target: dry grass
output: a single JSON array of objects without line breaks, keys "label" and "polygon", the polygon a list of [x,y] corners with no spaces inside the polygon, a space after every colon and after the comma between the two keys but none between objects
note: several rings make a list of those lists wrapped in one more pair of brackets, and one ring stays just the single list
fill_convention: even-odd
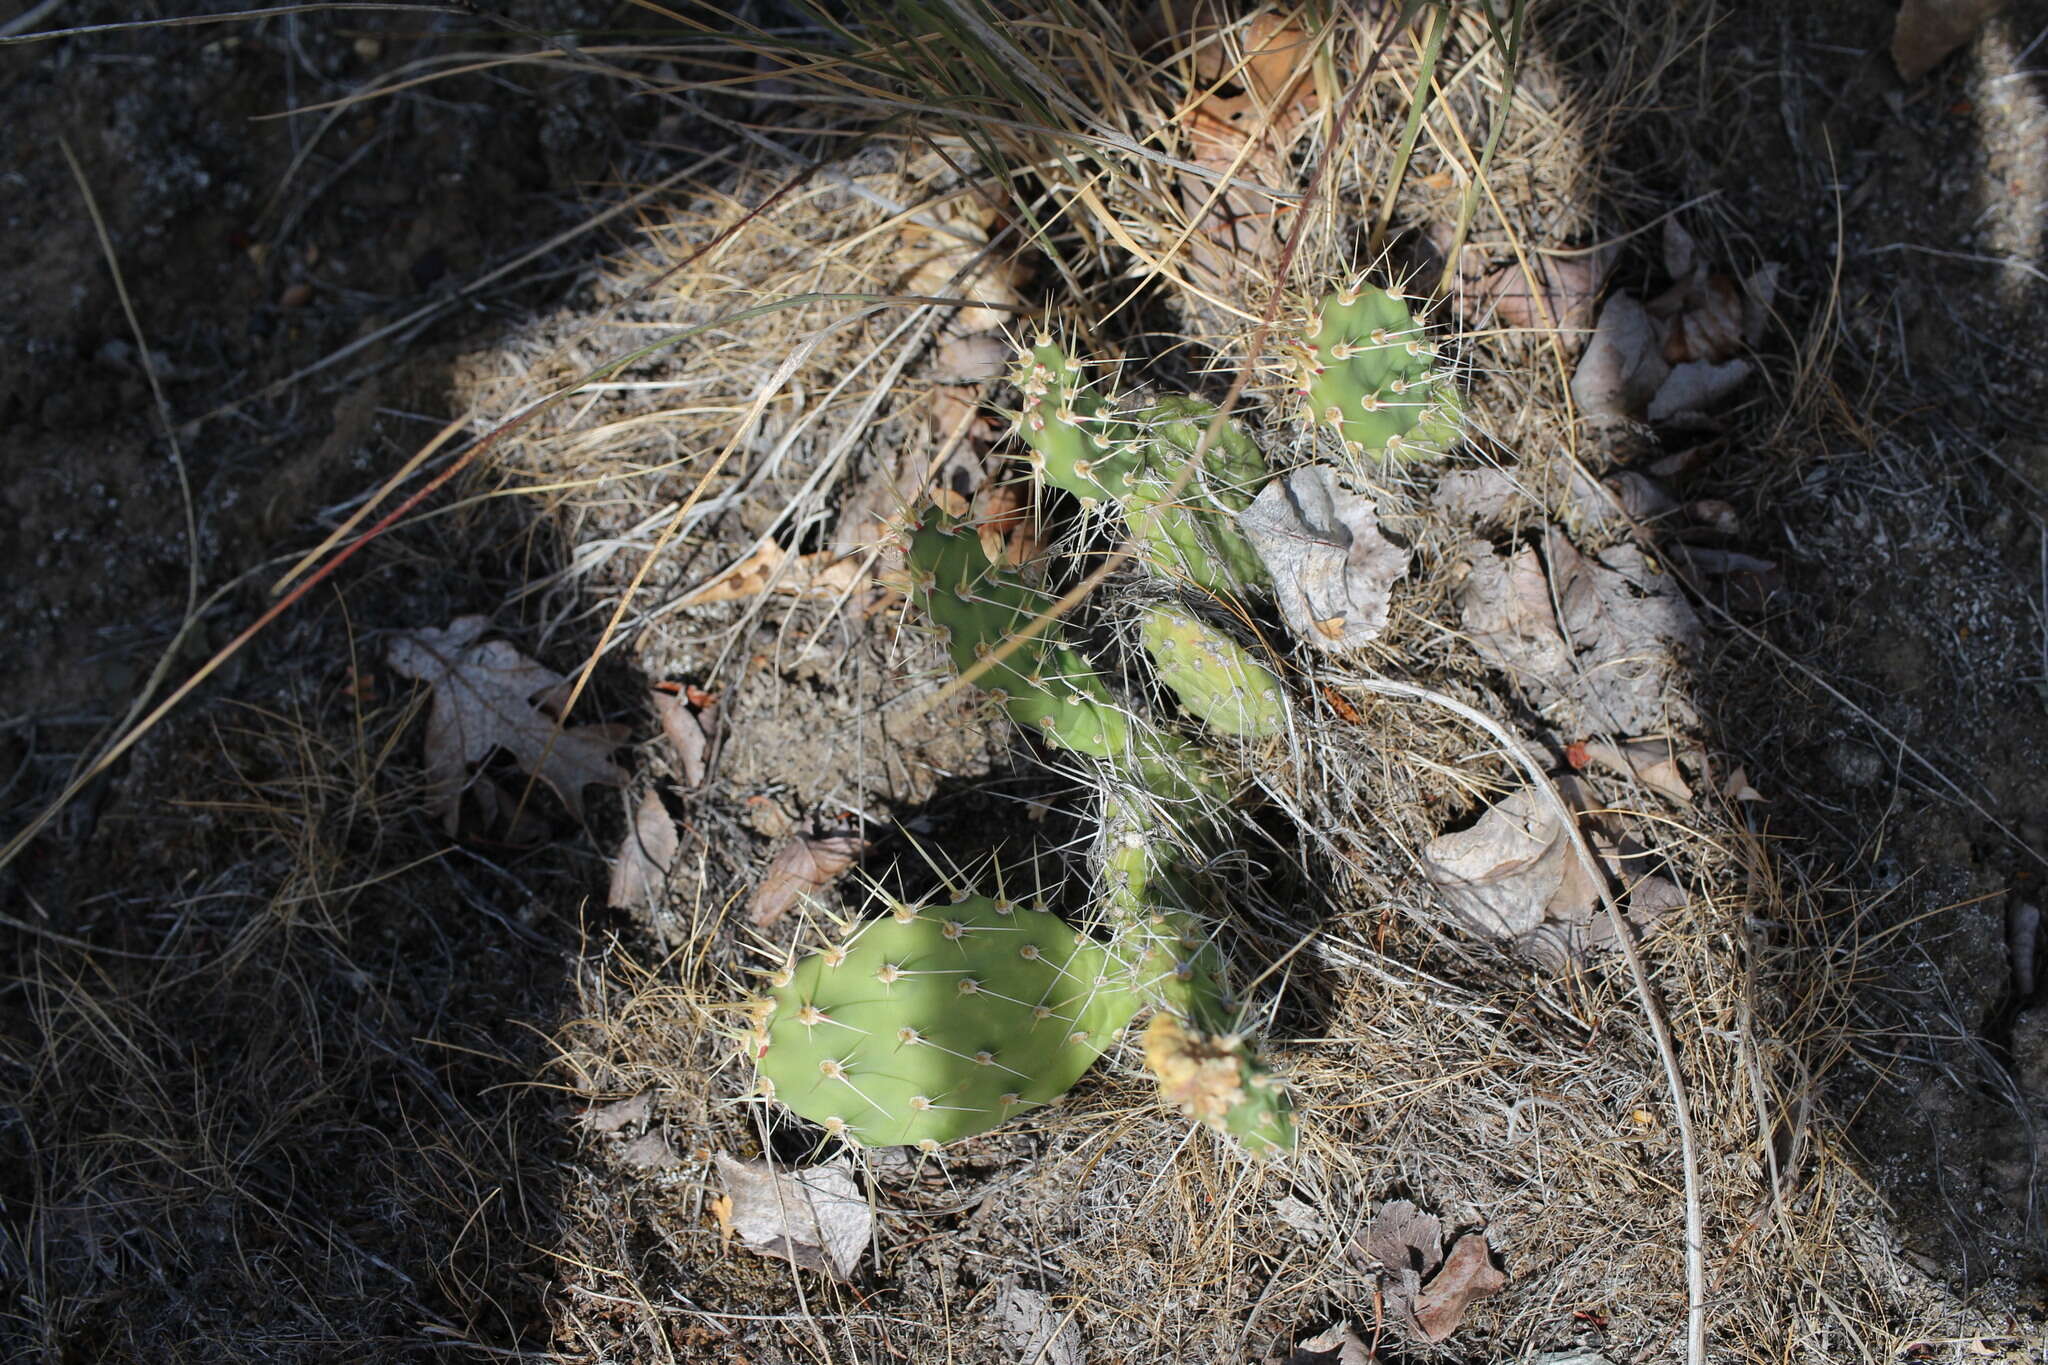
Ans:
[{"label": "dry grass", "polygon": [[[776,42],[744,33],[696,57],[756,77],[746,149],[648,210],[590,299],[463,363],[458,401],[489,420],[574,391],[490,450],[461,508],[508,502],[532,515],[538,572],[506,568],[535,653],[590,650],[629,672],[713,689],[727,728],[710,784],[685,798],[685,846],[668,908],[635,929],[578,910],[595,865],[546,864],[535,876],[437,848],[402,780],[405,714],[397,703],[264,715],[219,740],[240,785],[203,813],[241,853],[217,884],[182,886],[123,959],[39,946],[8,982],[22,1021],[4,1040],[8,1104],[38,1117],[3,1196],[31,1210],[0,1257],[27,1270],[12,1315],[45,1348],[136,1323],[134,1342],[211,1339],[233,1360],[437,1346],[573,1360],[1010,1359],[994,1309],[1005,1284],[1041,1289],[1104,1360],[1256,1360],[1339,1316],[1379,1335],[1377,1284],[1347,1251],[1382,1201],[1409,1196],[1487,1234],[1513,1279],[1434,1359],[1502,1358],[1584,1342],[1621,1361],[1683,1353],[1687,1174],[1649,1011],[1675,1034],[1693,1127],[1713,1359],[1876,1361],[1914,1337],[1969,1337],[1981,1320],[1903,1255],[1828,1106],[1828,1078],[1876,1033],[1866,1004],[1894,951],[1825,872],[1787,864],[1756,817],[1708,784],[1690,809],[1601,778],[1595,794],[1672,868],[1691,901],[1643,941],[1650,991],[1614,962],[1545,974],[1452,928],[1418,869],[1417,849],[1521,780],[1511,756],[1452,714],[1354,687],[1358,669],[1420,681],[1536,741],[1541,728],[1452,628],[1456,531],[1428,508],[1425,472],[1357,471],[1418,554],[1385,638],[1346,668],[1287,654],[1299,723],[1284,750],[1229,755],[1262,795],[1222,876],[1241,914],[1225,931],[1305,1115],[1302,1151],[1265,1169],[1158,1109],[1129,1043],[1058,1107],[928,1159],[861,1153],[879,1217],[864,1280],[842,1285],[749,1256],[720,1236],[710,1153],[812,1157],[816,1135],[757,1102],[733,1042],[752,975],[819,932],[810,922],[751,932],[734,912],[767,846],[752,813],[861,814],[885,841],[875,878],[920,890],[938,879],[919,859],[973,863],[1000,842],[1080,907],[1076,782],[1040,771],[970,696],[931,709],[939,655],[884,593],[686,601],[764,543],[888,567],[889,520],[930,491],[1015,476],[966,440],[934,361],[963,315],[944,301],[998,277],[1018,327],[1057,326],[1097,355],[1132,357],[1125,381],[1220,394],[1242,376],[1241,414],[1278,464],[1317,455],[1261,335],[1328,282],[1365,268],[1427,281],[1426,225],[1459,224],[1498,261],[1581,250],[1618,221],[1645,232],[1670,205],[1617,155],[1626,122],[1693,89],[1705,18],[1651,4],[1545,14],[1512,72],[1473,6],[1458,9],[1382,243],[1370,239],[1421,69],[1417,44],[1376,20],[1330,20],[1313,47],[1319,113],[1286,155],[1303,224],[1288,253],[1220,278],[1190,251],[1191,48],[1149,33],[1137,8],[1079,17],[896,34],[879,22],[846,54],[793,73],[758,69]],[[1534,516],[1563,517],[1572,466],[1596,460],[1572,415],[1567,351],[1555,333],[1482,330],[1457,337],[1488,458],[1520,458]],[[482,930],[408,922],[407,900],[433,875],[454,903],[482,910],[518,890],[548,925],[522,980],[492,983],[462,956],[535,931],[518,915]],[[635,1166],[616,1141],[572,1134],[574,1109],[646,1092],[674,1160]],[[1822,337],[1807,336],[1778,421],[1816,431],[1833,395]],[[1001,206],[984,235],[960,210],[984,189]],[[1600,42],[1601,82],[1554,56]],[[361,1210],[358,1224],[293,1211],[313,1198]],[[328,1151],[341,1192],[295,1184]],[[426,1250],[397,1266],[370,1250],[396,1242]],[[1114,579],[1082,626],[1116,614]],[[583,376],[660,341],[600,384]]]}]

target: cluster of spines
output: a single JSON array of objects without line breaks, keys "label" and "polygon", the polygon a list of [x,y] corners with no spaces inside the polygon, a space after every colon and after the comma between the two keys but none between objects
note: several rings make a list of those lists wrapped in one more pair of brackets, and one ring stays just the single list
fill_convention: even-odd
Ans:
[{"label": "cluster of spines", "polygon": [[1128,1023],[1140,1004],[1106,953],[1048,912],[985,897],[969,897],[952,906],[901,906],[861,926],[851,937],[784,970],[757,1006],[754,1054],[763,1092],[838,1137],[869,1145],[916,1145],[926,1150],[988,1130],[1020,1111],[1051,1102],[1067,1091]]},{"label": "cluster of spines", "polygon": [[1461,407],[1455,387],[1439,367],[1436,346],[1428,339],[1427,328],[1402,298],[1376,287],[1357,285],[1329,294],[1307,321],[1296,344],[1300,391],[1314,420],[1332,427],[1352,452],[1393,459],[1428,459],[1444,454],[1461,439]]}]

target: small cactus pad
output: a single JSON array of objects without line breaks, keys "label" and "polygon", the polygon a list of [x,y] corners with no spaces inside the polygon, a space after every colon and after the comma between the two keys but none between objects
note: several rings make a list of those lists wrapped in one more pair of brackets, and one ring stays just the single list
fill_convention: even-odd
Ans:
[{"label": "small cactus pad", "polygon": [[1165,398],[1132,414],[1143,452],[1143,465],[1128,478],[1130,494],[1123,502],[1127,523],[1154,570],[1171,579],[1191,582],[1216,595],[1238,594],[1270,585],[1270,576],[1261,558],[1235,525],[1235,516],[1250,504],[1270,476],[1263,454],[1233,421],[1223,421],[1198,467],[1187,467],[1218,411],[1212,404],[1190,397]]},{"label": "small cactus pad", "polygon": [[1104,398],[1085,387],[1079,366],[1049,337],[1042,337],[1021,359],[1015,379],[1024,397],[1017,424],[1044,479],[1089,503],[1125,500],[1129,494],[1128,476],[1141,464],[1141,451],[1128,440],[1128,424],[1109,415]]},{"label": "small cactus pad", "polygon": [[992,563],[974,530],[955,524],[935,509],[929,510],[912,536],[908,556],[914,593],[928,616],[943,631],[955,666],[965,673],[1023,635],[1008,654],[976,675],[975,682],[1003,705],[1014,721],[1060,747],[1104,758],[1124,754],[1130,740],[1130,724],[1092,668],[1059,638],[1057,626],[1037,620],[1046,598],[1025,584],[1015,570]]},{"label": "small cactus pad", "polygon": [[1334,426],[1349,447],[1392,458],[1421,459],[1441,455],[1459,440],[1459,404],[1454,387],[1438,370],[1436,355],[1425,328],[1402,300],[1383,290],[1367,287],[1328,295],[1302,337],[1303,391],[1315,420]]},{"label": "small cactus pad", "polygon": [[1139,998],[1114,982],[1109,956],[1051,914],[977,896],[954,906],[899,908],[862,926],[849,941],[804,960],[757,1007],[766,1022],[755,1038],[757,1070],[772,1097],[836,1135],[877,1146],[916,1144],[927,1148],[986,1131],[1024,1109],[1054,1101],[1072,1086],[1136,1013]]},{"label": "small cactus pad", "polygon": [[1278,678],[1221,630],[1178,606],[1159,604],[1147,608],[1140,627],[1140,639],[1155,663],[1159,679],[1174,691],[1184,709],[1211,729],[1233,736],[1271,738],[1287,732],[1286,696]]},{"label": "small cactus pad", "polygon": [[1249,1153],[1270,1157],[1292,1150],[1296,1138],[1291,1099],[1277,1077],[1253,1057],[1237,1035],[1209,1033],[1187,1027],[1171,1013],[1156,1014],[1145,1030],[1144,1049],[1147,1066],[1159,1083],[1162,1099],[1191,1117],[1235,1138]]}]

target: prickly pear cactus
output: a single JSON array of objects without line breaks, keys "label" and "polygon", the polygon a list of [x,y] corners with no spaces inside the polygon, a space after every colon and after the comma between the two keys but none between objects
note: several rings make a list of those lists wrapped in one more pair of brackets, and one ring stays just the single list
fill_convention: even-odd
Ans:
[{"label": "prickly pear cactus", "polygon": [[1287,732],[1286,696],[1278,678],[1221,630],[1177,605],[1157,604],[1147,607],[1140,625],[1140,639],[1154,662],[1159,680],[1174,692],[1183,709],[1213,731],[1235,736],[1271,739]]},{"label": "prickly pear cactus", "polygon": [[1214,406],[1194,397],[1170,397],[1121,413],[1081,381],[1079,367],[1050,338],[1042,338],[1022,360],[1016,377],[1024,399],[1017,425],[1045,482],[1075,495],[1088,507],[1112,503],[1121,510],[1133,540],[1155,573],[1218,595],[1238,595],[1270,585],[1262,559],[1235,526],[1235,515],[1249,505],[1270,475],[1262,452],[1234,423],[1224,421],[1198,463],[1193,458],[1217,413]]},{"label": "prickly pear cactus", "polygon": [[1460,407],[1455,388],[1438,368],[1437,354],[1424,325],[1402,300],[1387,291],[1368,287],[1343,289],[1326,297],[1306,325],[1300,340],[1301,390],[1315,420],[1332,426],[1353,451],[1397,459],[1426,459],[1442,455],[1460,440]]},{"label": "prickly pear cactus", "polygon": [[988,1130],[1018,1112],[1053,1101],[1070,1088],[1128,1023],[1140,1004],[1107,953],[1046,912],[973,896],[954,906],[901,907],[860,927],[849,940],[801,961],[756,1008],[764,1019],[756,1038],[756,1065],[766,1093],[831,1133],[870,1145],[917,1145],[926,1149]]}]

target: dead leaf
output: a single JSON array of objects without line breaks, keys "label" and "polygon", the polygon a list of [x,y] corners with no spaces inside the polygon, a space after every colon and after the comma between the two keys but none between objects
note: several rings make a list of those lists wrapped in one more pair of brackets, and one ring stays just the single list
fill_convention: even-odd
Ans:
[{"label": "dead leaf", "polygon": [[990,251],[991,237],[1002,221],[997,199],[976,187],[936,200],[898,232],[896,255],[905,294],[967,299],[972,305],[959,307],[948,325],[958,334],[986,332],[1002,325],[1022,309],[1021,287],[1029,281],[1029,269],[1016,257]]},{"label": "dead leaf", "polygon": [[633,1096],[593,1106],[584,1112],[583,1120],[593,1133],[610,1134],[647,1122],[652,1115],[653,1091],[643,1091]]},{"label": "dead leaf", "polygon": [[652,908],[666,891],[667,879],[679,848],[679,834],[658,792],[650,789],[643,797],[614,857],[607,903],[613,909],[642,910]]},{"label": "dead leaf", "polygon": [[1000,336],[985,332],[945,339],[934,351],[931,366],[931,378],[941,385],[980,385],[1001,378],[1016,357],[1016,348]]},{"label": "dead leaf", "polygon": [[1515,525],[1546,516],[1561,516],[1570,524],[1605,526],[1623,517],[1638,524],[1656,521],[1676,509],[1677,503],[1661,485],[1636,471],[1620,471],[1597,483],[1569,461],[1557,460],[1509,469],[1496,466],[1451,470],[1439,477],[1431,502],[1454,520],[1475,526]]},{"label": "dead leaf", "polygon": [[1643,734],[1690,726],[1697,717],[1681,694],[1678,652],[1699,647],[1703,637],[1701,624],[1668,575],[1660,573],[1638,547],[1624,544],[1606,552],[1605,563],[1583,558],[1553,526],[1542,539],[1545,561],[1526,545],[1504,560],[1484,541],[1469,542],[1464,555],[1471,571],[1457,593],[1464,627],[1481,657],[1506,672],[1522,693],[1565,733]]},{"label": "dead leaf", "polygon": [[[1197,89],[1177,118],[1188,160],[1232,179],[1221,187],[1213,178],[1182,173],[1175,187],[1185,214],[1198,220],[1199,231],[1187,242],[1189,273],[1200,288],[1234,298],[1246,278],[1275,264],[1287,230],[1286,207],[1251,185],[1283,186],[1290,183],[1287,154],[1316,108],[1315,86],[1308,73],[1314,42],[1304,28],[1270,13],[1260,13],[1239,31],[1197,27],[1183,35],[1183,44],[1194,47]],[[1224,94],[1232,86],[1244,93]]]},{"label": "dead leaf", "polygon": [[1268,1365],[1373,1365],[1375,1356],[1353,1330],[1348,1321],[1340,1320],[1316,1336],[1300,1342],[1285,1357],[1275,1353],[1268,1357]]},{"label": "dead leaf", "polygon": [[862,559],[829,551],[797,556],[770,539],[764,539],[746,556],[674,602],[673,607],[684,608],[745,599],[768,592],[800,596],[837,596],[859,587],[862,577]]},{"label": "dead leaf", "polygon": [[2005,0],[1903,0],[1899,8],[1890,53],[1903,81],[1916,81],[1972,38],[1983,23],[2005,6]]},{"label": "dead leaf", "polygon": [[748,906],[749,921],[757,927],[769,927],[779,921],[803,898],[823,891],[846,872],[867,848],[866,841],[856,836],[831,836],[820,838],[796,837],[777,850]]},{"label": "dead leaf", "polygon": [[[1554,971],[1613,945],[1613,924],[1604,909],[1600,885],[1587,871],[1547,795],[1525,787],[1488,809],[1472,827],[1438,836],[1421,852],[1424,872],[1462,923],[1481,936],[1503,940],[1521,957]],[[1580,819],[1595,861],[1620,885],[1619,901],[1631,923],[1642,929],[1687,902],[1683,891],[1653,870],[1657,859],[1631,841],[1611,839],[1595,821]],[[1577,782],[1563,776],[1555,783],[1570,809],[1581,812],[1590,804]]]},{"label": "dead leaf", "polygon": [[[1560,332],[1574,349],[1594,322],[1595,310],[1620,247],[1613,244],[1568,254],[1530,256],[1527,269],[1519,260],[1494,267],[1484,249],[1470,243],[1460,249],[1453,301],[1461,317],[1473,325]],[[1448,225],[1439,224],[1430,234],[1440,250],[1447,249],[1454,234]]]},{"label": "dead leaf", "polygon": [[1407,572],[1411,552],[1387,538],[1381,529],[1373,502],[1342,487],[1329,466],[1302,467],[1268,484],[1237,522],[1273,576],[1276,597],[1288,626],[1298,636],[1323,649],[1351,648],[1376,638],[1388,622],[1392,585]]},{"label": "dead leaf", "polygon": [[[433,697],[424,743],[428,779],[448,833],[455,835],[460,824],[462,794],[469,783],[469,767],[501,747],[510,753],[523,771],[550,786],[580,822],[583,818],[583,789],[590,784],[622,786],[628,777],[608,756],[630,736],[628,727],[612,724],[564,726],[556,712],[567,696],[568,680],[501,641],[478,642],[490,624],[484,616],[458,618],[445,629],[429,629],[393,636],[385,655],[394,672],[431,686]],[[486,804],[505,804],[492,787]]]},{"label": "dead leaf", "polygon": [[1737,766],[1722,787],[1723,796],[1730,801],[1743,802],[1762,802],[1767,800],[1747,779],[1745,768]]},{"label": "dead leaf", "polygon": [[662,728],[682,769],[683,784],[687,790],[699,787],[704,781],[711,742],[716,729],[715,698],[707,697],[701,709],[694,709],[690,698],[660,685],[650,689],[650,699]]},{"label": "dead leaf", "polygon": [[1665,740],[1626,740],[1617,745],[1599,741],[1589,742],[1583,748],[1588,759],[1618,774],[1632,776],[1645,785],[1681,805],[1692,804],[1692,792],[1679,766],[1681,751]]},{"label": "dead leaf", "polygon": [[1460,1324],[1470,1303],[1498,1292],[1507,1282],[1507,1277],[1492,1265],[1490,1248],[1483,1233],[1469,1233],[1459,1238],[1452,1246],[1439,1272],[1413,1304],[1413,1325],[1424,1340],[1433,1344],[1447,1339]]},{"label": "dead leaf", "polygon": [[1601,311],[1593,335],[1576,367],[1571,384],[1572,398],[1583,415],[1614,420],[1639,420],[1671,370],[1662,353],[1662,330],[1635,297],[1619,292],[1609,297]]},{"label": "dead leaf", "polygon": [[994,1310],[997,1329],[1007,1349],[1003,1359],[1047,1365],[1085,1365],[1089,1354],[1079,1325],[1070,1314],[1057,1311],[1048,1295],[1021,1285],[1014,1278],[1004,1280],[996,1295]]},{"label": "dead leaf", "polygon": [[1490,1249],[1482,1231],[1457,1236],[1446,1256],[1442,1249],[1442,1221],[1405,1199],[1383,1204],[1355,1249],[1369,1265],[1378,1267],[1385,1275],[1384,1298],[1389,1315],[1422,1341],[1440,1343],[1456,1330],[1470,1302],[1498,1291],[1508,1280],[1492,1266]]},{"label": "dead leaf", "polygon": [[739,1161],[721,1152],[715,1158],[729,1199],[730,1226],[745,1247],[842,1280],[849,1279],[870,1239],[874,1214],[843,1158],[821,1166],[784,1171],[765,1161]]},{"label": "dead leaf", "polygon": [[648,1171],[670,1170],[683,1164],[682,1158],[678,1155],[664,1133],[658,1128],[653,1128],[618,1149],[619,1159],[630,1168]]},{"label": "dead leaf", "polygon": [[1667,424],[1682,418],[1702,415],[1740,387],[1754,370],[1749,361],[1737,358],[1719,364],[1703,361],[1690,361],[1673,366],[1648,405],[1647,418],[1652,424]]}]

